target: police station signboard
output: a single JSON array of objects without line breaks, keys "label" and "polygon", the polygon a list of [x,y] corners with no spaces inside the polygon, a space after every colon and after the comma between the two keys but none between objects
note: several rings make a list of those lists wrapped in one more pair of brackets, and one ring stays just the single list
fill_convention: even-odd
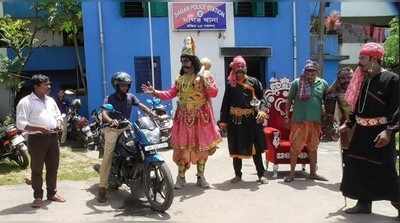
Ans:
[{"label": "police station signboard", "polygon": [[181,30],[226,30],[226,4],[222,2],[220,3],[214,2],[186,3],[176,2],[172,4],[173,28],[178,31]]}]

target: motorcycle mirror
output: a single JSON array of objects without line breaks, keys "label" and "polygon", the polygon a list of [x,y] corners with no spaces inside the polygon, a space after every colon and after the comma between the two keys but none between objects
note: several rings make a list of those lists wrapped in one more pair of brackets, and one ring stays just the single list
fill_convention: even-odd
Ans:
[{"label": "motorcycle mirror", "polygon": [[114,108],[112,104],[104,104],[100,107],[103,109],[107,111],[114,111]]},{"label": "motorcycle mirror", "polygon": [[161,100],[158,98],[153,98],[153,103],[158,105],[159,104],[161,103]]},{"label": "motorcycle mirror", "polygon": [[146,103],[151,104],[149,105],[153,105],[153,101],[150,99],[146,99]]}]

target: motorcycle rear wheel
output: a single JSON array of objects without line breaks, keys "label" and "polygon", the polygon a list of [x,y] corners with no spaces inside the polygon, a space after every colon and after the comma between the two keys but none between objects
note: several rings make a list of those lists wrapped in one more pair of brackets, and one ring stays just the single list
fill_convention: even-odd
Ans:
[{"label": "motorcycle rear wheel", "polygon": [[29,158],[26,146],[25,144],[21,144],[23,145],[18,145],[14,159],[14,160],[21,168],[26,169],[28,167],[29,163]]},{"label": "motorcycle rear wheel", "polygon": [[170,171],[165,162],[161,164],[151,164],[145,167],[144,174],[144,188],[145,194],[149,202],[152,209],[156,211],[163,212],[170,208],[174,197],[174,193],[172,176]]}]

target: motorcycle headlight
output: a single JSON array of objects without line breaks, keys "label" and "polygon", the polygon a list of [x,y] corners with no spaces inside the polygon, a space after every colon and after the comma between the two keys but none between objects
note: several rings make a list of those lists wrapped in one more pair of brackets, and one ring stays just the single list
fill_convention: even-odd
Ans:
[{"label": "motorcycle headlight", "polygon": [[154,144],[159,142],[160,140],[160,132],[158,131],[143,130],[144,134],[146,138],[149,142],[149,143]]}]

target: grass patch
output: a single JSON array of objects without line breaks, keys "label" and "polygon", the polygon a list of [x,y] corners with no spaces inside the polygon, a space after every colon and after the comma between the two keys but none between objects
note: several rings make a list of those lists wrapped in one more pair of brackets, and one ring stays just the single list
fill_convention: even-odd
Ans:
[{"label": "grass patch", "polygon": [[[66,147],[62,147],[60,157],[60,164],[58,172],[58,180],[71,180],[75,181],[88,180],[88,179],[98,177],[98,174],[92,168],[93,165],[99,162],[98,160],[87,156],[85,153],[79,152],[72,152],[70,148]],[[22,169],[14,162],[7,159],[0,161],[0,185],[8,185],[19,184],[24,183],[24,178],[28,171]],[[42,178],[45,180],[45,177]]]}]

